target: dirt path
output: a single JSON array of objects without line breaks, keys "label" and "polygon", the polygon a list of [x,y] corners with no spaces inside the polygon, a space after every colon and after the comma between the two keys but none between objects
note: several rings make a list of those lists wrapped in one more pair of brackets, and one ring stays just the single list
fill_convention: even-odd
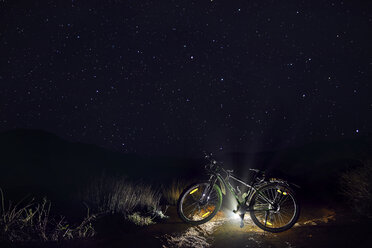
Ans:
[{"label": "dirt path", "polygon": [[288,247],[286,248],[298,247],[369,247],[372,240],[372,231],[368,222],[353,221],[349,214],[341,210],[337,211],[325,207],[317,206],[305,206],[298,222],[294,227],[287,231],[276,234],[265,232],[260,229],[251,221],[249,216],[246,216],[244,229],[239,227],[239,219],[235,219],[225,210],[209,222],[196,227],[188,227],[184,231],[171,234],[166,234],[162,236],[163,247],[169,248],[176,247],[194,247],[198,248],[207,247],[232,247]]}]

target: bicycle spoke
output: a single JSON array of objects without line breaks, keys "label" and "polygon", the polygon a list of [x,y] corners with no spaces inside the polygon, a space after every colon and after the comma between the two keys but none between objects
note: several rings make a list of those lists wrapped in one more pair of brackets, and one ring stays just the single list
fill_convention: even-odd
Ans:
[{"label": "bicycle spoke", "polygon": [[194,209],[193,207],[192,212],[191,210],[189,214],[187,214],[187,216],[192,218],[195,214],[195,210],[196,210],[198,206],[194,206]]},{"label": "bicycle spoke", "polygon": [[185,210],[188,208],[189,208],[197,204],[197,202],[195,202],[193,203],[188,205],[182,208]]}]

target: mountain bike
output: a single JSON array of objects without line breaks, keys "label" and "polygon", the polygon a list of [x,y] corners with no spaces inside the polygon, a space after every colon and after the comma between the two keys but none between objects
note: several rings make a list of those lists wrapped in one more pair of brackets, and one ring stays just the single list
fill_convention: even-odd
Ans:
[{"label": "mountain bike", "polygon": [[[177,207],[177,211],[180,218],[187,223],[197,225],[205,223],[211,220],[221,208],[223,197],[226,193],[226,189],[230,191],[236,200],[238,208],[232,211],[240,217],[240,227],[244,227],[244,215],[249,212],[252,220],[258,227],[266,231],[275,233],[287,230],[293,226],[299,218],[300,206],[292,186],[298,186],[281,179],[271,178],[266,180],[265,172],[257,169],[249,169],[253,174],[250,184],[233,175],[233,171],[222,168],[221,163],[213,159],[211,155],[204,156],[210,162],[205,166],[209,179],[203,182],[193,184],[185,189],[181,194],[178,200]],[[248,189],[242,193],[238,185],[236,188],[231,185],[231,180],[243,185]]]}]

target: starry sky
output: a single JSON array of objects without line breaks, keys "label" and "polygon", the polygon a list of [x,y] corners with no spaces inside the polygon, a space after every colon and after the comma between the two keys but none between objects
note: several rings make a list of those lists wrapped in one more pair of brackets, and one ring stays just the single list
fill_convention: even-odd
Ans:
[{"label": "starry sky", "polygon": [[108,149],[128,153],[194,156],[200,156],[202,150],[217,152],[243,151],[248,152],[276,149],[315,141],[360,136],[372,131],[372,38],[372,1],[347,0],[343,1],[312,0],[308,1],[246,0],[242,1],[202,0],[157,1],[141,0],[112,0],[100,1],[88,0],[34,1],[0,0],[0,131],[21,128],[46,130],[70,141],[95,144]]}]

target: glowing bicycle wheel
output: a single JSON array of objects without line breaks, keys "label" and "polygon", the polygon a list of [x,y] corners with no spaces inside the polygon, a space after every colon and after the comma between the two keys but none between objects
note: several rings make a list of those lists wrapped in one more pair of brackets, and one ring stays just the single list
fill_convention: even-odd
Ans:
[{"label": "glowing bicycle wheel", "polygon": [[190,186],[184,190],[179,199],[177,205],[177,211],[180,218],[184,221],[188,223],[198,225],[206,222],[212,219],[216,215],[220,208],[222,203],[222,194],[220,189],[218,185],[214,185],[211,189],[208,189],[206,195],[203,196],[205,189],[210,187],[208,183],[198,183]]},{"label": "glowing bicycle wheel", "polygon": [[[275,183],[264,186],[258,190],[252,198],[251,209],[250,215],[253,221],[257,226],[266,231],[273,232],[281,232],[286,230],[290,228],[295,224],[299,217],[299,213],[300,209],[299,205],[292,190],[288,186],[280,184]],[[268,203],[266,199],[269,199],[273,204]]]}]

